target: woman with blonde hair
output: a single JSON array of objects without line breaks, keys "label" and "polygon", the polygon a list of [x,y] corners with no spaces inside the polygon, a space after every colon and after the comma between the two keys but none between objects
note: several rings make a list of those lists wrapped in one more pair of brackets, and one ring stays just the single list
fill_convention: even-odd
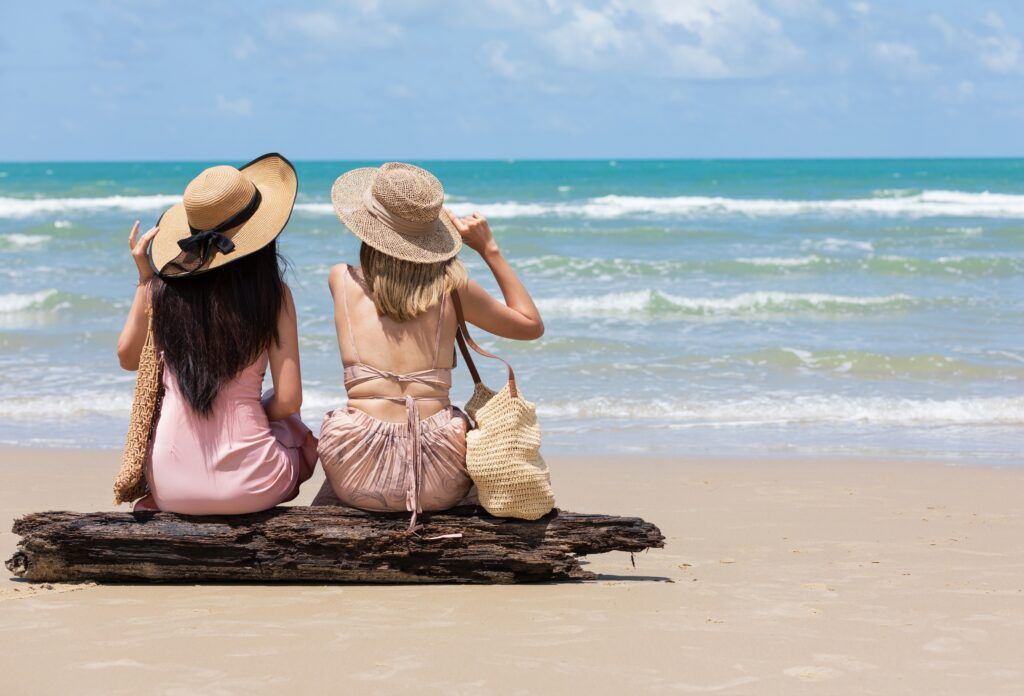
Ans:
[{"label": "woman with blonde hair", "polygon": [[[478,212],[460,219],[443,207],[444,193],[440,182],[426,170],[409,164],[387,163],[378,168],[358,168],[339,177],[332,188],[332,202],[341,221],[362,241],[359,268],[340,263],[331,270],[328,283],[334,300],[336,328],[349,403],[325,415],[318,451],[328,479],[313,504],[341,504],[373,511],[411,511],[414,530],[417,512],[445,510],[468,498],[472,485],[465,465],[467,417],[449,402],[457,322],[455,305],[460,304],[466,321],[501,337],[525,340],[540,338],[544,330],[541,317],[527,290],[503,256],[485,220]],[[505,301],[498,301],[469,277],[456,255],[464,243],[480,255],[494,275]]]}]

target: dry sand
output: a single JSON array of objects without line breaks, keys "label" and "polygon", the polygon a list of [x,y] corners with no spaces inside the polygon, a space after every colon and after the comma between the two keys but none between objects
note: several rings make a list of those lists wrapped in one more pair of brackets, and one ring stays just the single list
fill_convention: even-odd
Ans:
[{"label": "dry sand", "polygon": [[[5,577],[0,580],[0,677],[6,693],[347,693],[526,693],[913,694],[1019,694],[1024,692],[1024,516],[1020,510],[1024,470],[858,461],[564,460],[551,462],[561,506],[569,509],[641,516],[662,526],[667,548],[637,556],[634,570],[626,553],[595,556],[589,568],[604,575],[601,581],[578,585],[498,586],[34,586]],[[0,552],[7,559],[17,540],[8,530],[14,516],[43,509],[110,510],[109,484],[119,456],[116,452],[5,449],[0,451]],[[305,502],[319,486],[318,479],[306,486]]]}]

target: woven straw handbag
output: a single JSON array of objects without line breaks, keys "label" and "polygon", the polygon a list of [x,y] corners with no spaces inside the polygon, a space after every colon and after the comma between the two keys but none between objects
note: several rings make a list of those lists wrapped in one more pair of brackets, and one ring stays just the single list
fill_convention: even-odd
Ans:
[{"label": "woven straw handbag", "polygon": [[[467,470],[476,487],[481,505],[493,516],[535,520],[550,512],[555,504],[548,467],[539,452],[541,436],[534,404],[525,400],[517,388],[513,369],[505,360],[480,348],[469,336],[457,292],[452,292],[452,298],[458,323],[456,338],[461,352],[474,382],[474,392],[464,409],[476,426],[467,433]],[[496,393],[483,384],[466,344],[478,353],[502,361],[508,369],[508,383]]]},{"label": "woven straw handbag", "polygon": [[144,466],[159,411],[162,394],[162,361],[157,357],[154,344],[151,311],[149,317],[146,338],[140,357],[129,425],[123,450],[121,468],[115,479],[113,488],[115,504],[133,501],[146,495],[149,489],[144,474]]}]

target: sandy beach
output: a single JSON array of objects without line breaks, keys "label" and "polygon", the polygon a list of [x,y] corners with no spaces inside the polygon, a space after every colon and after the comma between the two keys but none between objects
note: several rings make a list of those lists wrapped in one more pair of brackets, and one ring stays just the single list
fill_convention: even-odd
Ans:
[{"label": "sandy beach", "polygon": [[[588,568],[602,574],[598,583],[530,586],[156,586],[30,585],[5,575],[0,585],[0,668],[12,693],[208,693],[271,692],[334,693],[351,686],[368,693],[566,693],[572,690],[592,693],[905,694],[1019,693],[1024,674],[1024,519],[1018,502],[1024,471],[908,462],[728,460],[560,460],[551,462],[561,506],[567,509],[641,516],[661,526],[667,548],[637,556],[635,569],[626,553],[593,557]],[[6,559],[16,545],[11,519],[32,510],[110,510],[109,482],[118,462],[117,451],[1,449],[0,551]],[[298,502],[306,502],[319,485],[319,474]]]}]

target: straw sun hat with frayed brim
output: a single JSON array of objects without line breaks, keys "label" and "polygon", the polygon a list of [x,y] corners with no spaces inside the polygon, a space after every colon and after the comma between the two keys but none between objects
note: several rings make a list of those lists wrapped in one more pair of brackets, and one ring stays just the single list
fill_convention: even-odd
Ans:
[{"label": "straw sun hat with frayed brim", "polygon": [[436,263],[450,259],[458,253],[462,244],[461,236],[443,210],[444,190],[438,179],[426,170],[409,164],[390,162],[376,168],[360,168],[345,173],[336,180],[332,188],[332,202],[337,215],[353,234],[373,248],[399,259],[416,263]]},{"label": "straw sun hat with frayed brim", "polygon": [[258,251],[276,239],[290,218],[297,192],[297,178],[293,165],[280,154],[270,152],[239,168],[224,165],[208,168],[191,181],[185,189],[183,201],[167,210],[158,221],[159,231],[153,239],[148,252],[151,265],[160,276],[166,278],[180,278],[209,271]]}]

